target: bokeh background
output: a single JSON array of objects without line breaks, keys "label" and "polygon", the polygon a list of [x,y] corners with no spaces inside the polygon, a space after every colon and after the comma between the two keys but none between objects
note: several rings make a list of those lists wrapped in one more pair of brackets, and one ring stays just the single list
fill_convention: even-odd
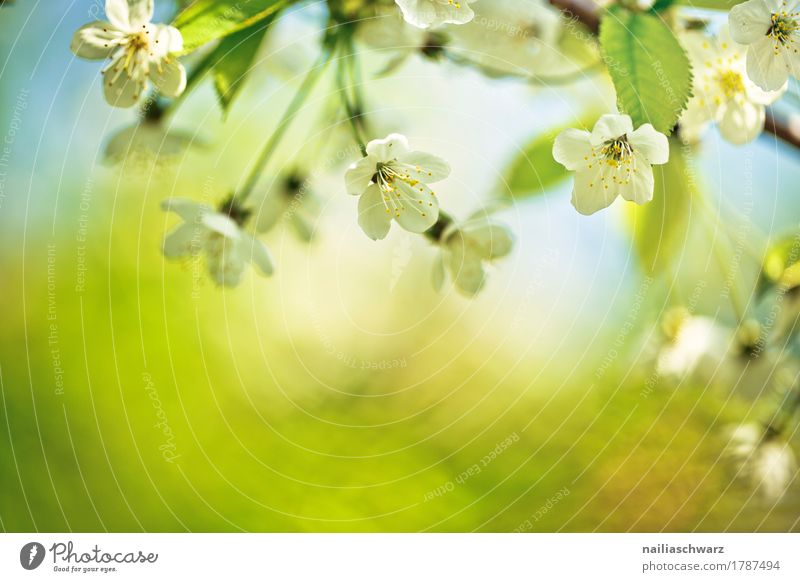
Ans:
[{"label": "bokeh background", "polygon": [[[277,276],[266,280],[251,272],[239,289],[219,290],[196,263],[167,263],[160,253],[161,239],[176,222],[158,207],[170,195],[217,202],[242,180],[315,54],[320,7],[311,5],[288,18],[263,53],[238,105],[224,120],[208,85],[191,94],[171,123],[195,142],[175,164],[109,164],[102,159],[109,136],[135,122],[136,112],[113,110],[102,99],[98,64],[75,60],[68,47],[74,29],[103,13],[94,2],[17,1],[0,9],[0,162],[0,294],[0,527],[6,531],[781,531],[799,529],[800,495],[769,504],[755,495],[724,457],[724,427],[754,418],[758,407],[730,386],[649,381],[648,349],[662,311],[691,295],[698,310],[730,322],[730,307],[720,291],[725,275],[709,257],[720,232],[685,238],[667,275],[645,278],[631,241],[627,209],[620,204],[587,219],[569,205],[569,182],[513,204],[497,214],[518,236],[514,254],[494,267],[486,290],[475,300],[433,290],[429,279],[437,249],[398,228],[381,244],[367,240],[356,224],[356,202],[343,189],[348,131],[329,111],[335,85],[326,77],[305,107],[258,189],[265,195],[281,173],[300,164],[315,171],[313,186],[322,203],[315,242],[305,246],[283,227],[265,237],[277,261]],[[469,69],[411,59],[393,76],[377,77],[382,54],[365,54],[367,113],[380,132],[402,131],[416,148],[448,158],[454,172],[438,191],[443,207],[461,218],[504,193],[503,176],[511,160],[535,136],[585,116],[588,108],[613,110],[613,92],[600,74],[566,87],[533,87],[510,80],[491,80]],[[726,145],[712,132],[697,155],[700,183],[712,205],[725,204],[763,237],[796,226],[800,212],[796,192],[800,171],[799,156],[767,136],[742,149]],[[158,8],[167,18],[173,8],[163,1]],[[754,274],[742,267],[744,289]]]}]

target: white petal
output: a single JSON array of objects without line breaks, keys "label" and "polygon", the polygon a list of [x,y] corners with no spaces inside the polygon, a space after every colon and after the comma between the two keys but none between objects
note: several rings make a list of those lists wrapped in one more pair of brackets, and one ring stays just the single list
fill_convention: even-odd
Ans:
[{"label": "white petal", "polygon": [[153,25],[151,34],[153,35],[153,51],[156,55],[163,56],[172,53],[177,53],[182,52],[184,46],[182,36],[180,32],[177,28],[167,25]]},{"label": "white petal", "polygon": [[170,58],[157,63],[151,63],[150,68],[150,78],[153,83],[164,96],[173,98],[182,94],[186,86],[186,72],[182,64],[176,58]]},{"label": "white petal", "polygon": [[668,162],[669,156],[669,142],[667,136],[659,132],[650,124],[643,124],[635,131],[629,135],[629,141],[635,152],[642,153],[649,164],[664,164]]},{"label": "white petal", "polygon": [[631,133],[633,129],[631,118],[627,115],[609,114],[602,115],[595,125],[591,134],[591,144],[594,146],[599,146],[609,140],[618,138],[624,135]]},{"label": "white petal", "polygon": [[729,13],[729,26],[730,34],[734,41],[745,45],[753,43],[765,37],[771,25],[771,11],[764,0],[751,0],[734,6]]},{"label": "white petal", "polygon": [[256,230],[261,233],[269,232],[284,216],[292,199],[285,195],[283,191],[277,190],[268,194],[259,208],[257,214],[257,225]]},{"label": "white petal", "polygon": [[483,287],[485,283],[485,274],[481,260],[468,252],[466,252],[460,240],[454,240],[448,247],[450,251],[448,263],[450,273],[457,288],[464,293],[470,296],[476,295]]},{"label": "white petal", "polygon": [[388,161],[396,159],[400,155],[409,153],[410,150],[407,138],[400,134],[391,134],[383,139],[370,141],[366,148],[367,154],[375,157],[379,161]]},{"label": "white petal", "polygon": [[122,30],[135,31],[152,20],[154,8],[153,0],[106,0],[106,14],[110,21]]},{"label": "white petal", "polygon": [[442,159],[434,155],[422,152],[411,152],[397,157],[399,163],[409,166],[410,173],[413,178],[428,183],[433,183],[444,179],[448,177],[451,170],[449,164]]},{"label": "white petal", "polygon": [[800,44],[800,31],[796,30],[793,35],[792,40],[792,44],[783,49],[783,54],[785,63],[790,75],[800,80],[800,48],[798,48],[798,44]]},{"label": "white petal", "polygon": [[395,198],[395,202],[401,205],[394,214],[394,219],[406,230],[416,233],[423,233],[434,225],[438,219],[439,211],[438,202],[428,186],[422,183],[412,186],[404,182],[396,181],[395,185],[401,194],[401,198]]},{"label": "white petal", "polygon": [[390,228],[392,215],[386,211],[386,208],[383,202],[381,189],[376,185],[368,187],[359,200],[358,208],[359,212],[358,222],[365,234],[373,240],[380,240],[386,237]]},{"label": "white petal", "polygon": [[237,286],[241,280],[248,257],[245,256],[241,240],[234,240],[218,235],[208,237],[206,244],[206,261],[209,272],[217,284],[229,287]]},{"label": "white petal", "polygon": [[651,201],[653,197],[654,189],[654,181],[653,170],[647,159],[640,153],[635,153],[636,158],[634,164],[634,170],[631,174],[630,180],[625,184],[619,186],[619,193],[624,199],[641,205]]},{"label": "white petal", "polygon": [[709,125],[710,121],[714,119],[717,107],[709,105],[704,106],[700,104],[700,99],[697,95],[690,100],[686,109],[680,117],[679,128],[679,137],[685,143],[696,143],[706,130]]},{"label": "white petal", "polygon": [[161,206],[162,210],[174,212],[180,216],[185,222],[193,222],[197,221],[199,216],[211,211],[211,208],[207,205],[183,198],[170,198],[162,201]]},{"label": "white petal", "polygon": [[597,164],[594,168],[577,172],[573,189],[571,202],[577,211],[584,215],[590,215],[609,206],[616,199],[618,192],[614,183],[607,184],[602,181],[601,165]]},{"label": "white petal", "polygon": [[496,223],[491,222],[482,224],[466,224],[460,229],[469,248],[471,253],[485,260],[491,260],[501,258],[508,255],[512,251],[514,239],[509,229],[503,225]]},{"label": "white petal", "polygon": [[263,242],[247,234],[243,233],[241,238],[242,252],[249,256],[251,261],[256,265],[263,275],[270,276],[274,273],[274,263],[268,248]]},{"label": "white petal", "polygon": [[199,143],[192,134],[178,131],[168,131],[160,122],[144,121],[125,128],[113,134],[107,142],[104,152],[104,161],[114,165],[129,159],[151,162],[167,161],[184,153],[189,146]]},{"label": "white petal", "polygon": [[474,13],[468,4],[466,0],[453,0],[452,2],[442,3],[433,0],[436,15],[431,25],[437,26],[441,24],[454,24],[461,25],[472,21],[474,17]]},{"label": "white petal", "polygon": [[474,19],[474,14],[468,4],[468,0],[462,0],[458,2],[441,2],[437,0],[395,0],[400,8],[406,21],[410,24],[419,28],[427,28],[447,23],[454,24],[464,24]]},{"label": "white petal", "polygon": [[563,165],[569,170],[577,170],[587,167],[587,158],[590,158],[592,149],[589,132],[575,129],[567,129],[558,135],[554,141],[553,152],[553,156],[556,161]]},{"label": "white petal", "polygon": [[129,22],[134,29],[141,27],[151,22],[154,12],[154,0],[127,0],[129,11]]},{"label": "white petal", "polygon": [[201,214],[200,221],[209,229],[231,240],[239,240],[243,234],[236,222],[226,215],[218,212],[209,212]]},{"label": "white petal", "polygon": [[139,76],[135,79],[130,77],[128,69],[124,67],[124,60],[118,59],[111,64],[104,74],[103,84],[106,101],[111,105],[115,107],[126,108],[132,107],[138,104],[140,98],[146,87],[144,76]]},{"label": "white petal", "polygon": [[765,37],[748,47],[747,56],[747,74],[753,82],[765,91],[775,91],[781,89],[787,82],[789,75],[784,55],[775,55],[773,42],[769,37]]},{"label": "white petal", "polygon": [[724,139],[734,144],[741,145],[753,140],[759,136],[763,130],[765,121],[765,107],[744,101],[731,100],[724,109],[724,113],[718,124],[720,132]]},{"label": "white petal", "polygon": [[345,180],[348,194],[355,195],[362,195],[372,183],[372,179],[377,170],[376,165],[377,161],[374,156],[368,156],[352,164],[347,171],[345,175]]},{"label": "white petal", "polygon": [[111,57],[118,46],[119,41],[124,35],[109,23],[100,21],[96,21],[85,25],[78,29],[73,36],[70,47],[72,52],[78,57],[91,60],[101,60]]},{"label": "white petal", "polygon": [[200,251],[205,241],[205,237],[207,233],[205,229],[193,223],[186,222],[177,227],[165,237],[162,248],[163,253],[165,257],[172,259],[195,255]]},{"label": "white petal", "polygon": [[753,103],[761,105],[770,105],[777,101],[784,94],[788,88],[788,82],[784,84],[781,88],[775,91],[765,91],[756,85],[750,78],[745,75],[744,77],[745,91],[745,96],[747,100]]}]

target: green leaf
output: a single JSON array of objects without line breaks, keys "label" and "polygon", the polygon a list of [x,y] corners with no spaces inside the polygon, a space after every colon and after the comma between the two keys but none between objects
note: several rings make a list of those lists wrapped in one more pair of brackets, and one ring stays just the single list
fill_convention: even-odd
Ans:
[{"label": "green leaf", "polygon": [[211,41],[219,39],[249,27],[273,15],[288,4],[288,0],[197,0],[178,15],[172,24],[182,33],[184,44],[184,55]]},{"label": "green leaf", "polygon": [[586,115],[578,123],[554,128],[534,138],[515,158],[504,173],[504,180],[500,187],[501,191],[509,193],[514,199],[521,199],[536,196],[546,191],[569,177],[570,173],[565,167],[554,160],[552,153],[553,143],[557,135],[569,127],[576,127],[589,130],[600,115],[595,113]]},{"label": "green leaf", "polygon": [[673,33],[659,17],[652,14],[631,12],[620,7],[612,7],[602,18],[599,35],[604,58],[616,90],[619,109],[631,117],[635,127],[650,122],[658,131],[669,135],[674,127],[691,94],[692,77],[689,60]]},{"label": "green leaf", "polygon": [[653,4],[650,9],[651,12],[659,12],[664,11],[670,8],[674,4],[675,4],[677,0],[656,0]]},{"label": "green leaf", "polygon": [[267,21],[262,21],[252,26],[232,34],[223,39],[214,52],[215,56],[213,67],[213,75],[214,83],[222,110],[227,113],[233,101],[241,90],[252,67],[256,56],[268,29],[276,15],[272,15]]},{"label": "green leaf", "polygon": [[787,289],[793,289],[800,286],[800,233],[791,233],[781,237],[769,246],[767,250],[758,284],[758,293],[762,294],[770,289],[781,286]]},{"label": "green leaf", "polygon": [[670,160],[666,165],[653,167],[655,180],[654,197],[652,201],[644,205],[629,204],[629,217],[634,246],[643,270],[649,274],[654,274],[666,268],[677,252],[683,248],[688,235],[689,219],[692,199],[696,192],[696,186],[690,175],[683,147],[676,139],[670,139]]}]

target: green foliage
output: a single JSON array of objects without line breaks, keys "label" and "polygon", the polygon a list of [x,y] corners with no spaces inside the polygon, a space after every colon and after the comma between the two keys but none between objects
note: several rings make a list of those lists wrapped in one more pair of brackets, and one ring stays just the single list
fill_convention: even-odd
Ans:
[{"label": "green foliage", "polygon": [[635,126],[650,122],[659,132],[670,134],[691,94],[692,75],[689,60],[673,33],[658,15],[643,13],[634,13],[619,7],[612,7],[601,20],[600,41],[605,60],[616,89],[619,109],[631,116]]},{"label": "green foliage", "polygon": [[289,3],[287,0],[252,0],[244,1],[238,0],[197,0],[180,13],[172,24],[179,29],[183,37],[184,43],[184,53],[188,53],[209,42],[222,38],[249,27],[275,14]]},{"label": "green foliage", "polygon": [[650,10],[655,13],[667,10],[676,3],[676,0],[655,0]]},{"label": "green foliage", "polygon": [[259,23],[230,35],[224,39],[214,51],[213,79],[221,107],[226,114],[230,106],[244,85],[269,26],[274,19],[274,15],[268,21]]},{"label": "green foliage", "polygon": [[800,286],[800,247],[800,233],[791,233],[780,238],[771,245],[767,251],[760,276],[758,290],[762,293],[777,286],[781,286],[790,289]]},{"label": "green foliage", "polygon": [[670,160],[666,165],[653,167],[655,180],[654,197],[652,201],[642,206],[630,204],[629,216],[634,246],[642,268],[647,274],[655,274],[664,269],[677,252],[683,248],[688,232],[690,209],[696,187],[690,175],[687,159],[680,143],[673,139],[670,142]]},{"label": "green foliage", "polygon": [[555,137],[565,129],[572,127],[577,127],[589,130],[600,115],[594,113],[585,115],[577,124],[572,124],[555,128],[537,136],[516,156],[504,173],[504,179],[499,189],[517,200],[538,195],[568,178],[571,174],[566,168],[553,159],[552,150]]}]

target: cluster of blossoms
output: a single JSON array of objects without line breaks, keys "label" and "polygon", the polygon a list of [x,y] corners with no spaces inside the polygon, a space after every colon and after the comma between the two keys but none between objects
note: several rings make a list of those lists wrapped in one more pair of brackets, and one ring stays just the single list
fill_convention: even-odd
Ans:
[{"label": "cluster of blossoms", "polygon": [[[750,0],[731,9],[728,27],[723,27],[714,38],[700,31],[688,30],[681,35],[693,68],[693,95],[680,119],[680,138],[688,143],[697,141],[712,121],[716,123],[723,138],[735,144],[744,144],[758,137],[765,126],[766,106],[775,102],[786,91],[788,77],[800,75],[800,13],[781,0]],[[567,130],[556,139],[553,150],[554,158],[570,170],[577,172],[572,198],[573,205],[581,214],[591,214],[608,206],[619,196],[641,205],[652,199],[654,183],[650,165],[668,163],[669,148],[667,138],[645,123],[633,133],[630,119],[624,115],[606,115],[599,121],[592,133]]]},{"label": "cluster of blossoms", "polygon": [[793,452],[788,443],[770,427],[764,427],[754,424],[747,424],[731,429],[727,452],[739,464],[739,470],[745,478],[749,479],[753,488],[762,495],[765,501],[773,503],[781,498],[797,473],[797,461]]},{"label": "cluster of blossoms", "polygon": [[746,70],[745,49],[730,37],[727,27],[723,27],[716,38],[711,38],[698,31],[689,31],[683,36],[684,43],[693,64],[694,78],[693,96],[680,120],[680,135],[683,140],[690,143],[697,141],[712,121],[716,123],[723,138],[734,144],[743,144],[753,140],[761,134],[765,121],[765,106],[778,100],[786,89],[786,79],[776,91],[766,91],[752,81]]},{"label": "cluster of blossoms", "polygon": [[[576,31],[547,0],[329,0],[331,18],[356,24],[352,38],[342,33],[332,44],[360,42],[395,56],[383,72],[387,73],[413,54],[474,67],[489,77],[511,77],[548,82],[567,72],[586,72],[574,63],[600,63],[595,43],[584,41],[575,53]],[[344,172],[346,192],[358,198],[358,225],[374,242],[387,238],[393,225],[424,237],[439,249],[433,271],[434,288],[441,289],[449,278],[463,295],[474,296],[485,287],[489,265],[513,252],[514,237],[508,228],[483,211],[459,222],[443,211],[431,186],[449,177],[450,164],[435,155],[412,150],[405,136],[395,133],[367,142],[359,110],[341,86],[344,105],[363,155]],[[693,76],[692,95],[678,122],[678,136],[686,143],[697,142],[713,122],[725,140],[739,145],[754,140],[764,129],[767,108],[786,92],[788,80],[800,74],[800,13],[785,0],[749,0],[732,8],[727,24],[713,36],[692,28],[677,31],[690,60]],[[141,104],[151,89],[142,121],[117,133],[107,144],[106,155],[114,163],[128,158],[130,151],[157,150],[160,156],[179,155],[195,136],[162,130],[162,98],[175,99],[187,90],[187,73],[177,57],[185,49],[181,32],[173,26],[153,23],[154,0],[106,0],[106,21],[89,22],[75,33],[70,47],[78,58],[109,61],[102,71],[104,97],[110,105],[127,109]],[[316,199],[308,190],[306,173],[296,168],[278,180],[257,210],[244,204],[260,174],[216,207],[180,198],[167,199],[161,206],[184,221],[165,237],[162,253],[171,260],[203,260],[212,279],[222,287],[238,286],[249,264],[266,277],[276,268],[267,246],[254,235],[270,232],[281,222],[289,223],[302,241],[312,240],[319,211]],[[555,138],[551,156],[575,175],[571,201],[578,213],[588,216],[610,206],[618,197],[642,205],[654,197],[654,166],[670,162],[669,138],[648,123],[636,125],[624,112],[602,115],[591,130],[567,129]],[[738,329],[726,328],[713,319],[671,311],[664,326],[666,339],[654,361],[657,375],[682,379],[707,367],[717,374],[720,368],[762,349],[761,326],[743,322]],[[733,432],[729,450],[758,489],[770,500],[781,496],[797,469],[792,451],[773,426],[746,425]],[[643,10],[653,6],[647,1],[638,3]],[[272,137],[280,139],[283,123]]]},{"label": "cluster of blossoms", "polygon": [[800,377],[800,365],[786,354],[787,338],[782,334],[767,334],[763,326],[755,319],[747,319],[736,328],[731,328],[720,321],[706,316],[691,314],[685,307],[675,307],[666,311],[661,321],[661,333],[649,335],[655,350],[655,370],[658,377],[679,387],[685,383],[734,390],[739,395],[749,398],[762,398],[772,393],[781,404],[766,424],[751,423],[731,428],[726,434],[727,442],[726,453],[735,463],[739,475],[749,480],[751,486],[767,503],[774,503],[782,497],[797,473],[797,461],[787,438],[788,432],[785,420],[795,414],[793,407],[797,399],[797,382]]},{"label": "cluster of blossoms", "polygon": [[[71,47],[75,55],[86,59],[111,61],[103,70],[103,91],[106,99],[111,106],[127,108],[141,103],[150,83],[159,95],[176,98],[186,89],[186,71],[175,56],[183,50],[182,34],[172,26],[153,23],[154,0],[106,0],[106,20],[89,23],[75,33]],[[370,239],[386,238],[393,220],[410,232],[423,234],[432,229],[440,220],[438,199],[428,185],[444,179],[451,173],[448,163],[433,155],[411,151],[405,136],[393,134],[382,140],[374,140],[365,147],[365,156],[346,172],[347,192],[359,196],[359,224]],[[268,277],[275,269],[268,248],[244,228],[253,213],[233,194],[217,208],[177,197],[164,201],[163,209],[178,214],[184,222],[166,237],[163,247],[165,257],[175,259],[204,257],[209,274],[217,284],[229,287],[239,285],[246,265],[253,263],[259,272]],[[482,263],[510,253],[512,236],[498,224],[480,226],[474,221],[459,225],[451,222],[435,241],[439,246],[458,289],[473,296],[485,284]],[[304,180],[298,172],[285,177],[262,204],[256,218],[256,231],[266,233],[283,219],[289,220],[302,240],[311,240],[318,208],[313,197],[303,189]],[[180,153],[193,138],[177,132],[163,132],[159,122],[163,112],[156,100],[146,106],[144,120],[117,133],[107,146],[106,159],[115,164],[140,151],[157,151],[160,157]],[[415,31],[471,22],[475,15],[468,0],[396,0],[404,19]],[[485,236],[497,237],[494,249]],[[424,33],[420,32],[414,46],[419,46]]]},{"label": "cluster of blossoms", "polygon": [[790,76],[797,78],[800,74],[800,12],[796,11],[797,1],[790,3],[785,0],[749,0],[733,7],[730,12],[729,21],[732,39],[747,47],[746,68],[749,78],[765,91],[776,91],[782,88]]}]

